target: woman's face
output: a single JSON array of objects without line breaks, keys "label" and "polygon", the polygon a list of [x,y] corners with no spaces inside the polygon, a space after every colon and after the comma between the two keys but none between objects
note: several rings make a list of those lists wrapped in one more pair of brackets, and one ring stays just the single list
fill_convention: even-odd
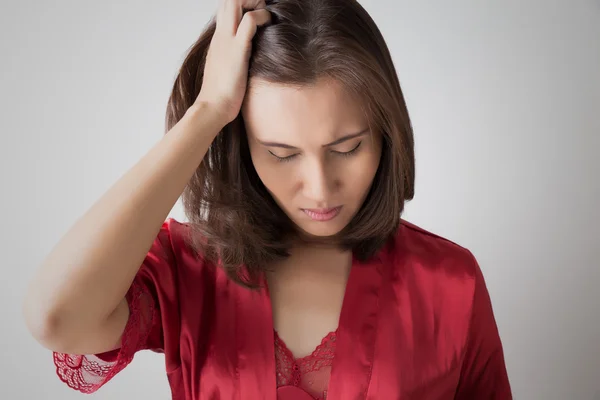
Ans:
[{"label": "woman's face", "polygon": [[338,233],[349,223],[361,206],[371,186],[380,161],[381,153],[381,134],[369,131],[368,123],[356,101],[344,93],[340,84],[330,80],[320,80],[316,85],[299,88],[273,84],[262,81],[252,81],[242,108],[253,164],[264,185],[281,208],[302,232],[311,236],[325,237]]}]

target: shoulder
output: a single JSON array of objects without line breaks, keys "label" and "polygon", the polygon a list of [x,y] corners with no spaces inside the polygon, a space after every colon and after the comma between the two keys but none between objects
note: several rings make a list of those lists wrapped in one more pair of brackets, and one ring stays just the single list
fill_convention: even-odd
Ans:
[{"label": "shoulder", "polygon": [[164,252],[168,255],[172,262],[174,262],[183,257],[192,256],[202,258],[193,244],[194,234],[193,230],[190,224],[186,222],[181,222],[173,218],[169,218],[164,221],[153,245],[153,248],[162,248]]},{"label": "shoulder", "polygon": [[194,231],[189,223],[177,221],[176,219],[168,218],[163,223],[152,245],[147,254],[144,266],[161,274],[161,275],[168,274],[181,279],[199,272],[207,270],[207,263],[195,244],[195,235]]},{"label": "shoulder", "polygon": [[185,222],[180,222],[173,218],[168,218],[163,223],[156,239],[163,245],[168,245],[174,249],[188,246],[191,238],[191,229],[189,224]]},{"label": "shoulder", "polygon": [[441,365],[454,366],[457,360],[462,360],[468,345],[477,346],[482,334],[492,335],[485,340],[492,340],[495,344],[494,334],[495,324],[489,298],[481,271],[477,261],[470,250],[446,238],[403,220],[396,234],[390,252],[393,262],[387,272],[385,305],[395,314],[395,318],[400,321],[411,319],[409,324],[397,324],[402,330],[406,325],[409,329],[401,334],[410,337],[414,335],[412,343],[417,351],[437,357]]},{"label": "shoulder", "polygon": [[389,277],[394,290],[405,293],[414,300],[418,299],[424,304],[429,304],[432,309],[450,315],[466,317],[473,303],[476,288],[484,283],[478,263],[471,251],[464,247],[446,238],[428,231],[403,219],[394,240],[391,252],[392,257],[391,268]]},{"label": "shoulder", "polygon": [[412,223],[402,219],[400,226],[396,233],[393,243],[393,248],[392,252],[396,264],[407,264],[439,272],[442,270],[447,273],[458,274],[474,277],[478,274],[479,270],[476,259],[470,250],[449,239],[424,229]]}]

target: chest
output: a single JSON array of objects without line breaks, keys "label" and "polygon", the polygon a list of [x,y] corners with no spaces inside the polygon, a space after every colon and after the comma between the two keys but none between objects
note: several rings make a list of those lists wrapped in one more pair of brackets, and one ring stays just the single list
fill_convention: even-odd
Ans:
[{"label": "chest", "polygon": [[310,269],[295,269],[291,268],[269,275],[268,284],[274,329],[295,357],[300,358],[311,354],[315,349],[328,334],[337,330],[344,300],[347,285],[348,275],[347,269],[343,268],[332,269],[324,273],[318,273]]},{"label": "chest", "polygon": [[[185,306],[179,330],[165,332],[166,355],[176,367],[169,374],[170,386],[182,394],[173,399],[230,398],[260,398],[275,400],[277,387],[275,363],[274,329],[280,335],[294,356],[301,357],[311,352],[328,332],[337,329],[336,350],[328,386],[327,400],[394,398],[453,398],[440,393],[451,393],[456,386],[459,371],[456,363],[463,345],[451,339],[469,322],[454,319],[449,326],[446,319],[434,319],[435,315],[459,315],[456,310],[426,309],[434,295],[418,288],[418,282],[394,282],[384,263],[375,262],[368,264],[355,264],[349,272],[337,271],[318,275],[292,268],[284,274],[267,276],[267,288],[251,291],[232,284],[222,275],[216,275],[216,281],[200,290],[188,290],[190,296],[178,303]],[[432,329],[432,321],[444,322],[443,326]],[[448,308],[451,302],[444,301],[441,305]],[[428,396],[433,389],[437,395]]]}]

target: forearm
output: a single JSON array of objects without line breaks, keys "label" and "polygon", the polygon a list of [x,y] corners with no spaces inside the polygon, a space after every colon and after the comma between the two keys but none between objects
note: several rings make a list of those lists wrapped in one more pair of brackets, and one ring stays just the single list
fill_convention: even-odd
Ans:
[{"label": "forearm", "polygon": [[111,314],[123,299],[161,226],[206,153],[213,139],[223,126],[218,114],[207,105],[203,104],[193,108],[135,165],[104,194],[71,228],[58,243],[41,265],[30,285],[24,306],[26,320],[33,333],[42,336],[65,330],[78,330],[96,324]]}]

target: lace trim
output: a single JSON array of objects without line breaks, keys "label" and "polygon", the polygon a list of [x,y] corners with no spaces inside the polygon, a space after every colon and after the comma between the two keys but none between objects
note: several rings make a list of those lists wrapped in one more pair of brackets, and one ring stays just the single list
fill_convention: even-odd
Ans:
[{"label": "lace trim", "polygon": [[121,348],[117,351],[94,355],[78,355],[53,352],[53,358],[58,377],[71,388],[86,394],[95,392],[129,364],[133,359],[135,352],[145,344],[155,318],[155,309],[152,301],[147,301],[148,295],[141,285],[134,281],[127,295],[127,299],[130,309],[130,315],[123,334]]},{"label": "lace trim", "polygon": [[310,355],[296,360],[302,373],[303,374],[317,371],[327,366],[332,366],[335,353],[336,341],[337,333],[334,331],[328,334]]},{"label": "lace trim", "polygon": [[337,331],[332,331],[326,335],[312,353],[307,356],[297,359],[295,359],[292,353],[287,347],[275,331],[275,335],[277,382],[277,386],[289,385],[300,386],[303,376],[309,373],[318,371],[323,368],[332,366],[335,353]]}]

